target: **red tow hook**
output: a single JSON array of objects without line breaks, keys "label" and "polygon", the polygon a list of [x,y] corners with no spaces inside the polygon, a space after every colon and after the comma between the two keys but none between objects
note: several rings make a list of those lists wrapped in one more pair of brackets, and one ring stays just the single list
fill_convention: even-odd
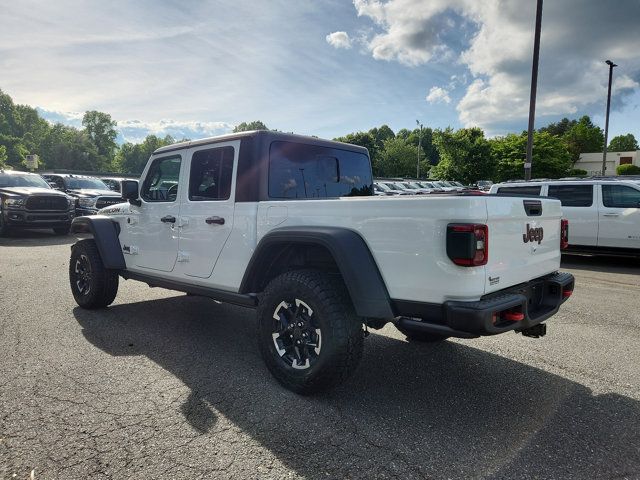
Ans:
[{"label": "red tow hook", "polygon": [[501,313],[501,317],[505,320],[512,321],[520,321],[524,320],[525,316],[524,313],[520,312],[507,312],[509,311]]}]

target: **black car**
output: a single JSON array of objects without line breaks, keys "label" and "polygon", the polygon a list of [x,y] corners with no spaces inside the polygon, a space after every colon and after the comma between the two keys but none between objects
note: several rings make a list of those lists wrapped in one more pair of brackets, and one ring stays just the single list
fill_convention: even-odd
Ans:
[{"label": "black car", "polygon": [[57,235],[65,235],[69,232],[71,221],[75,214],[75,203],[74,199],[62,192],[56,191],[39,175],[32,173],[0,170],[0,236],[7,236],[13,228],[52,228]]},{"label": "black car", "polygon": [[101,208],[123,202],[120,194],[111,190],[102,180],[93,177],[69,174],[44,174],[43,177],[58,190],[65,192],[76,199],[76,216],[95,215]]}]

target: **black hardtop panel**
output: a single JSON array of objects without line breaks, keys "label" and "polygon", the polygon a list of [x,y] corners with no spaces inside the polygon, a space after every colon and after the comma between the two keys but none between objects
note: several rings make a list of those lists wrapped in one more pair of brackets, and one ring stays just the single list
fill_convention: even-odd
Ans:
[{"label": "black hardtop panel", "polygon": [[251,131],[227,134],[203,139],[178,143],[162,147],[154,151],[153,155],[200,146],[230,141],[256,137],[260,137],[260,142],[270,143],[273,141],[285,141],[335,148],[368,154],[367,148],[359,146],[330,140],[326,140],[315,137],[273,131],[261,130]]}]

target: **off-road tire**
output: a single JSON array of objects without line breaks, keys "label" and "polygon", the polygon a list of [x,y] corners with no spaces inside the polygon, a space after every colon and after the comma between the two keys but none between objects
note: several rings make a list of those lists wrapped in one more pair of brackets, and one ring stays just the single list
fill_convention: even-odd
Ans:
[{"label": "off-road tire", "polygon": [[70,231],[71,226],[69,223],[69,225],[61,227],[54,227],[53,230],[55,234],[56,235],[61,236],[68,235]]},{"label": "off-road tire", "polygon": [[402,327],[398,325],[394,325],[398,330],[406,336],[407,340],[412,341],[418,342],[433,343],[443,341],[450,337],[449,336],[413,330],[414,329]]},{"label": "off-road tire", "polygon": [[0,237],[9,237],[10,235],[11,230],[10,226],[5,223],[3,219],[3,215],[1,211],[0,213]]},{"label": "off-road tire", "polygon": [[[361,320],[356,314],[343,282],[340,278],[323,272],[311,270],[297,270],[284,273],[272,280],[261,295],[257,312],[259,346],[263,359],[273,376],[286,388],[300,394],[309,394],[333,387],[343,382],[356,368],[362,356],[364,338]],[[298,365],[295,369],[278,350],[275,330],[284,323],[274,318],[280,311],[281,302],[287,302],[292,305],[296,304],[296,298],[312,310],[312,314],[305,317],[321,332],[321,345],[308,367],[301,367],[298,360],[292,360]]]},{"label": "off-road tire", "polygon": [[[75,300],[80,307],[87,309],[93,309],[104,308],[113,302],[117,294],[119,279],[117,272],[104,267],[97,247],[93,238],[79,241],[73,245],[71,255],[69,267],[69,276],[71,289]],[[82,274],[88,272],[88,276]]]}]

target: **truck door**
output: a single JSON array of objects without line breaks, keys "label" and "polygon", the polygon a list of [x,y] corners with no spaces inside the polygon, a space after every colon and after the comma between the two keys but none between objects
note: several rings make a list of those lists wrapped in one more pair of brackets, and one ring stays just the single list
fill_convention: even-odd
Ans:
[{"label": "truck door", "polygon": [[135,265],[142,268],[167,272],[171,272],[174,268],[178,251],[179,233],[177,222],[180,211],[179,193],[185,187],[181,177],[182,155],[172,154],[166,156],[155,158],[148,167],[140,186],[140,194],[141,206],[131,206],[132,211],[127,228],[131,245],[123,245],[124,253],[131,253],[134,257]]},{"label": "truck door", "polygon": [[190,149],[188,154],[189,162],[189,174],[188,189],[183,197],[182,214],[180,219],[181,233],[179,248],[180,273],[192,277],[207,278],[211,276],[217,260],[233,228],[235,197],[235,175],[240,141],[232,141]]},{"label": "truck door", "polygon": [[640,249],[640,188],[624,184],[601,184],[601,199],[599,213],[599,224],[598,247],[631,248]]},{"label": "truck door", "polygon": [[596,246],[598,238],[598,210],[596,202],[594,200],[594,185],[584,184],[557,184],[553,185],[549,185],[547,196],[559,199],[562,205],[563,218],[569,220],[569,244],[573,245]]}]

